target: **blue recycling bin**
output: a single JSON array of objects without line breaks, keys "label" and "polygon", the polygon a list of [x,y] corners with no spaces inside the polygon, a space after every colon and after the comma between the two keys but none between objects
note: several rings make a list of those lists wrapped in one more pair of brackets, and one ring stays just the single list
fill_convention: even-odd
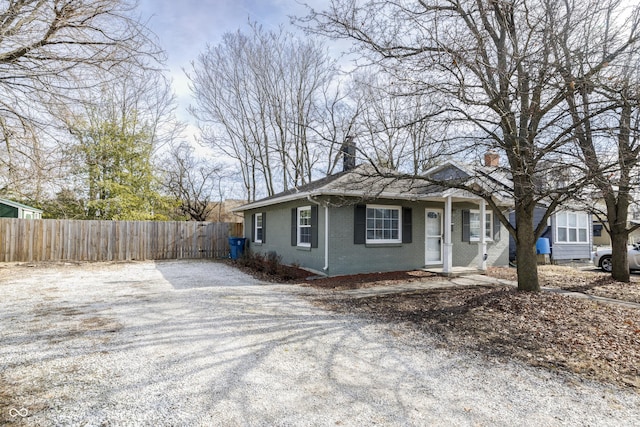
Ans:
[{"label": "blue recycling bin", "polygon": [[245,238],[229,237],[230,255],[231,259],[236,260],[244,253]]},{"label": "blue recycling bin", "polygon": [[537,254],[539,254],[546,255],[551,254],[550,243],[550,242],[549,238],[539,238],[536,243],[536,250]]}]

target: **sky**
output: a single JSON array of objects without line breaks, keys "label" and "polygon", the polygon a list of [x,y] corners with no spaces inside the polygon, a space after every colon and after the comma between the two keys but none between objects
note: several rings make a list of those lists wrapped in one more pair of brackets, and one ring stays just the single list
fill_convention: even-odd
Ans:
[{"label": "sky", "polygon": [[[191,133],[195,132],[194,124],[187,111],[188,106],[192,101],[187,79],[184,70],[191,71],[191,61],[196,60],[199,54],[203,53],[208,45],[215,46],[221,42],[224,33],[248,29],[248,22],[256,22],[266,29],[277,29],[280,24],[291,28],[289,15],[305,15],[307,10],[299,1],[293,0],[139,0],[138,12],[143,22],[158,36],[160,45],[166,52],[168,56],[167,64],[179,105],[178,116],[181,120],[190,122]],[[312,0],[308,2],[319,8],[326,4],[327,0]]]}]

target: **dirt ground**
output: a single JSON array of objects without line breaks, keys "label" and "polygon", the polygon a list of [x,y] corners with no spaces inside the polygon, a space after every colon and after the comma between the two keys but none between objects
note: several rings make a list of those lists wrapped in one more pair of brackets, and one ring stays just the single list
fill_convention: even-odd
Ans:
[{"label": "dirt ground", "polygon": [[[530,365],[543,367],[556,371],[569,371],[586,378],[622,385],[640,391],[640,310],[594,302],[549,292],[521,293],[509,286],[480,286],[425,290],[416,292],[361,298],[350,298],[335,291],[364,287],[385,286],[413,281],[443,280],[429,273],[416,271],[348,276],[305,281],[306,285],[327,290],[326,296],[319,303],[340,312],[356,313],[377,321],[403,323],[409,328],[437,335],[444,346],[455,347],[502,359],[515,359]],[[608,274],[593,270],[586,271],[566,266],[541,266],[539,272],[542,286],[633,302],[640,303],[640,276],[632,275],[632,283],[614,282]],[[514,268],[490,268],[487,274],[493,277],[511,280],[518,279]]]}]

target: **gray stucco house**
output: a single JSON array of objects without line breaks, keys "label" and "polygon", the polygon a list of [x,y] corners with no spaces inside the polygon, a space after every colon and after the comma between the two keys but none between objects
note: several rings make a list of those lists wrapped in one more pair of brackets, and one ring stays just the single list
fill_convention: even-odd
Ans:
[{"label": "gray stucco house", "polygon": [[[506,266],[509,261],[509,234],[483,199],[462,190],[435,185],[423,180],[375,175],[370,165],[360,165],[313,182],[234,209],[244,214],[245,235],[250,251],[264,254],[274,252],[281,256],[284,263],[296,265],[317,273],[330,276],[374,272],[408,270],[425,268],[451,274],[453,267],[471,267],[483,270],[490,265]],[[489,169],[484,180],[474,179],[477,186],[488,186],[493,195],[492,199],[501,211],[507,212],[513,204],[507,193],[499,191],[501,177],[492,177]],[[428,172],[429,176],[439,179],[469,178],[477,175],[461,165],[447,163]]]}]

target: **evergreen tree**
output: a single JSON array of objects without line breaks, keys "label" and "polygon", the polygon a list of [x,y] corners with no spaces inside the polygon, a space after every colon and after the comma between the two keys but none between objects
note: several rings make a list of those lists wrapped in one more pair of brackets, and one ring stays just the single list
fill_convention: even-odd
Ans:
[{"label": "evergreen tree", "polygon": [[166,219],[166,213],[171,203],[159,193],[159,183],[155,176],[152,162],[153,146],[148,130],[136,123],[135,114],[118,121],[115,117],[101,116],[94,113],[87,123],[82,123],[72,131],[78,142],[76,148],[78,163],[75,172],[84,184],[86,219],[139,220],[149,220]]}]

